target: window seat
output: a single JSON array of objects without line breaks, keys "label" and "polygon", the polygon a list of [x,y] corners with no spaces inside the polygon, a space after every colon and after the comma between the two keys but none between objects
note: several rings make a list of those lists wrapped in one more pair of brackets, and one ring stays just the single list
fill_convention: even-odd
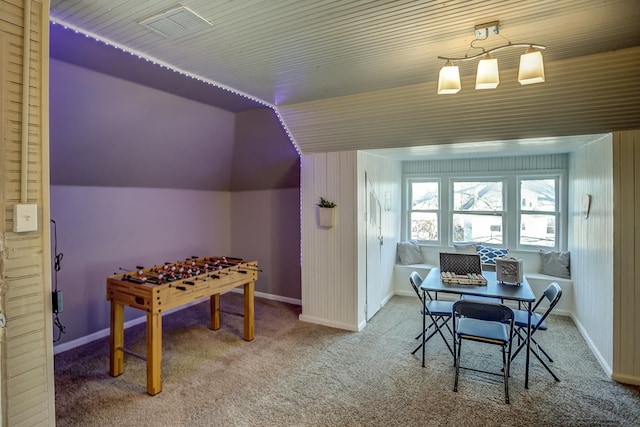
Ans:
[{"label": "window seat", "polygon": [[546,282],[547,285],[552,282],[556,282],[561,285],[563,284],[572,285],[574,281],[571,279],[538,273],[529,273],[525,272],[524,274],[529,282],[534,281],[539,281]]},{"label": "window seat", "polygon": [[416,296],[414,291],[409,282],[409,276],[411,272],[415,271],[419,273],[423,279],[426,277],[430,270],[438,267],[435,265],[424,263],[403,265],[403,264],[396,263],[394,267],[393,276],[393,285],[395,294],[407,296]]},{"label": "window seat", "polygon": [[[561,297],[553,312],[555,314],[561,314],[569,316],[573,310],[573,280],[565,278],[538,273],[529,273],[525,272],[524,274],[533,291],[537,298],[541,296],[546,288],[550,283],[555,282],[560,286],[563,292]],[[540,307],[542,309],[546,309],[548,305],[545,300]]]},{"label": "window seat", "polygon": [[409,265],[397,264],[396,263],[395,268],[401,269],[405,269],[410,271],[417,270],[427,270],[427,273],[432,269],[437,267],[438,266],[424,263],[420,263],[418,264],[407,264]]},{"label": "window seat", "polygon": [[[538,300],[548,285],[553,282],[557,282],[563,290],[563,295],[554,310],[554,314],[557,314],[569,316],[573,310],[573,280],[534,272],[530,273],[525,271],[524,275],[531,287]],[[410,264],[406,265],[396,263],[394,267],[393,278],[394,292],[399,295],[410,296],[416,296],[409,282],[409,274],[413,271],[417,271],[424,279],[431,269],[439,267],[438,265],[427,263]],[[544,310],[548,305],[543,302],[539,309]],[[446,300],[446,296],[441,296]]]}]

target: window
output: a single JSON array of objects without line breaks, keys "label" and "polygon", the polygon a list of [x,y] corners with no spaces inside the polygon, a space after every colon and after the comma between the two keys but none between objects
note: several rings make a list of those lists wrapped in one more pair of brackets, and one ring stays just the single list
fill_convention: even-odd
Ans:
[{"label": "window", "polygon": [[534,179],[524,178],[519,180],[519,189],[520,199],[519,208],[520,223],[519,244],[525,246],[557,247],[556,225],[560,214],[557,201],[558,187],[558,179],[554,178]]},{"label": "window", "polygon": [[491,243],[499,245],[503,244],[502,228],[504,213],[503,181],[481,181],[452,181],[453,198],[452,221],[453,227],[452,242],[474,242]]},{"label": "window", "polygon": [[430,242],[435,242],[439,240],[439,218],[440,212],[439,185],[439,181],[409,181],[409,198],[410,202],[409,219],[409,239]]},{"label": "window", "polygon": [[488,177],[475,173],[467,173],[466,177],[458,173],[440,174],[436,177],[409,177],[406,182],[408,206],[405,227],[406,238],[419,241],[423,244],[448,246],[460,242],[475,242],[516,250],[561,249],[564,239],[561,234],[566,228],[566,216],[562,213],[567,201],[561,198],[562,171],[543,170],[539,173],[530,171],[521,176],[514,172],[506,172],[501,175]]}]

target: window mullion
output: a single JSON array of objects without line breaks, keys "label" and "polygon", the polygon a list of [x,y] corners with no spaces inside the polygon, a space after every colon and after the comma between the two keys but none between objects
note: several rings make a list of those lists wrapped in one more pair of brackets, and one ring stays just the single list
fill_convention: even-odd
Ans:
[{"label": "window mullion", "polygon": [[517,176],[509,176],[506,181],[505,196],[505,232],[506,234],[505,247],[510,248],[516,248],[519,237],[520,218],[519,211],[519,189],[518,191],[519,181]]},{"label": "window mullion", "polygon": [[440,198],[441,196],[440,213],[441,228],[440,230],[442,238],[441,239],[441,245],[451,246],[452,242],[452,217],[451,219],[452,211],[452,202],[450,197],[450,193],[452,190],[452,182],[450,178],[446,178],[441,181],[441,187]]},{"label": "window mullion", "polygon": [[[406,204],[402,234],[408,237],[420,235],[423,244],[447,246],[461,239],[472,239],[488,243],[513,249],[530,250],[541,249],[564,248],[566,244],[566,226],[567,208],[565,174],[558,171],[521,171],[496,175],[480,173],[449,173],[407,177],[405,190],[403,194]],[[421,205],[419,196],[412,201],[411,186],[417,184],[416,190],[420,188],[421,183],[438,183],[438,209],[431,197],[432,205]],[[497,186],[493,190],[488,186],[492,183],[502,182],[502,206],[500,211],[490,211],[498,207]],[[415,226],[421,223],[432,223],[432,231]],[[552,207],[554,195],[551,191],[551,185],[555,185],[555,211]],[[474,181],[480,186],[487,184],[487,188],[474,187]],[[454,210],[454,204],[458,204],[459,210]]]}]

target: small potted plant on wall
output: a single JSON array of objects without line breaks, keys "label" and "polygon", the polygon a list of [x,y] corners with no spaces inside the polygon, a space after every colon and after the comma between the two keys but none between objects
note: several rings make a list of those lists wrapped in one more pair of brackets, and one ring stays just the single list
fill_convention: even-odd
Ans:
[{"label": "small potted plant on wall", "polygon": [[320,226],[329,228],[335,226],[335,208],[337,205],[333,202],[320,196],[320,203],[316,204],[319,208],[319,220]]}]

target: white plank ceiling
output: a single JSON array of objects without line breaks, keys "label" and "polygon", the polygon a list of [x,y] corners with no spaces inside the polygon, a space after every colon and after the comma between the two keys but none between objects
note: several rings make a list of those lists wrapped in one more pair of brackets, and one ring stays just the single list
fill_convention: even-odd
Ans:
[{"label": "white plank ceiling", "polygon": [[[303,153],[404,147],[405,153],[418,153],[405,147],[495,141],[522,141],[543,137],[542,151],[572,146],[588,137],[566,140],[560,137],[599,134],[616,130],[640,128],[640,7],[638,0],[505,1],[489,0],[454,1],[398,0],[394,1],[312,0],[51,0],[51,20],[264,102],[276,108]],[[444,62],[436,56],[464,57],[474,36],[474,25],[500,20],[500,34],[476,43],[486,49],[507,43],[534,43],[548,46],[544,53],[547,82],[523,87],[515,81],[520,50],[510,49],[494,55],[500,62],[501,84],[496,90],[477,91],[472,88],[477,61],[460,62],[463,90],[455,96],[436,95],[437,75]],[[184,35],[166,38],[141,25],[141,21],[178,6],[186,6],[211,24],[206,29]]]}]

